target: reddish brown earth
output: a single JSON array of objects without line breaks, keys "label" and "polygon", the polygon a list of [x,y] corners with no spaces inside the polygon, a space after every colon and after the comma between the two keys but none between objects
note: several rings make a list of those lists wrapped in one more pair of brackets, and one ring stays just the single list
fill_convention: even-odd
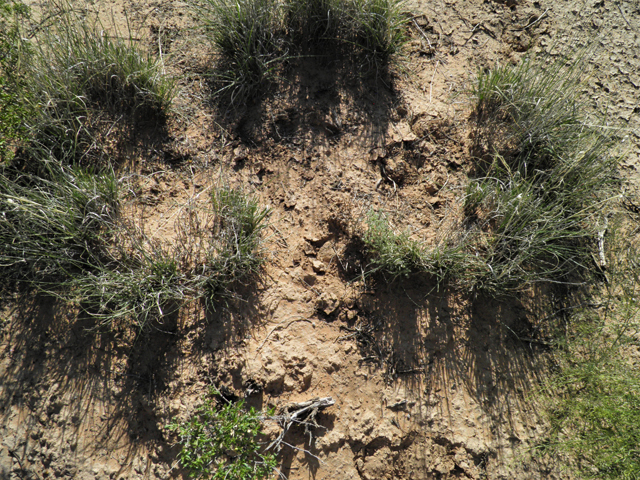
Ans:
[{"label": "reddish brown earth", "polygon": [[224,114],[212,101],[205,74],[212,61],[207,41],[198,35],[188,8],[182,2],[121,0],[96,6],[122,25],[126,15],[140,30],[141,43],[162,49],[169,73],[180,78],[176,109],[165,130],[150,132],[117,149],[127,200],[150,235],[175,242],[174,222],[187,201],[204,198],[215,185],[229,184],[253,191],[274,210],[266,233],[268,257],[262,276],[225,307],[207,315],[197,306],[190,306],[175,323],[140,333],[124,328],[98,333],[87,330],[92,324],[44,297],[20,302],[6,298],[0,326],[0,479],[163,479],[188,477],[177,465],[177,439],[164,428],[175,418],[187,418],[212,383],[243,396],[249,386],[260,387],[246,401],[259,408],[331,396],[336,404],[322,412],[312,437],[293,429],[281,456],[281,472],[289,479],[463,479],[566,478],[561,460],[533,461],[529,451],[545,429],[531,392],[548,370],[544,345],[530,341],[540,320],[536,312],[547,310],[533,293],[507,302],[475,297],[460,292],[436,290],[427,279],[387,281],[362,275],[366,262],[360,238],[365,213],[371,208],[385,212],[399,230],[410,227],[415,237],[432,243],[439,234],[437,226],[455,214],[456,200],[472,166],[471,111],[465,92],[478,69],[519,60],[527,50],[566,51],[566,45],[595,43],[594,71],[585,88],[594,109],[628,133],[629,154],[623,168],[630,177],[637,175],[640,138],[638,124],[640,89],[640,8],[635,1],[414,1],[406,6],[414,13],[406,55],[401,64],[369,81],[351,71],[355,67],[315,58],[293,62],[284,80],[258,102]]}]

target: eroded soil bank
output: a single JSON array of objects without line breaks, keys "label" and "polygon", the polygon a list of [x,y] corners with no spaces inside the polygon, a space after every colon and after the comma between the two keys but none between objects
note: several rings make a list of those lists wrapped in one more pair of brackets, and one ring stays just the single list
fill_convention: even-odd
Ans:
[{"label": "eroded soil bank", "polygon": [[411,2],[410,40],[403,64],[366,81],[352,67],[313,57],[293,62],[287,78],[257,103],[223,115],[211,101],[205,74],[211,61],[209,47],[193,28],[194,21],[185,3],[120,1],[95,5],[109,18],[139,26],[141,41],[160,48],[166,56],[168,72],[181,78],[176,112],[164,131],[151,131],[117,150],[122,173],[130,176],[127,201],[138,211],[148,233],[172,242],[175,217],[185,203],[223,183],[254,190],[273,211],[267,235],[269,257],[262,277],[239,293],[242,298],[206,315],[195,304],[174,321],[142,333],[123,328],[104,333],[90,330],[95,326],[47,298],[4,298],[0,335],[0,479],[153,479],[188,478],[176,463],[178,447],[165,425],[191,413],[211,384],[227,388],[258,409],[329,396],[337,403],[317,416],[320,427],[310,437],[301,430],[291,430],[281,457],[281,471],[288,479],[457,479],[565,478],[561,462],[537,463],[527,454],[544,428],[530,393],[547,370],[545,344],[534,341],[538,321],[547,308],[534,294],[506,302],[435,289],[429,280],[395,281],[361,277],[366,261],[359,238],[365,213],[372,208],[386,212],[399,228],[410,225],[416,237],[430,243],[439,235],[434,225],[446,216],[472,166],[473,122],[465,92],[477,69],[519,60],[526,52],[539,50],[567,52],[568,45],[594,45],[593,72],[584,89],[593,110],[624,129],[629,150],[622,172],[632,178],[638,174],[640,91],[640,6],[634,1],[485,1]]}]

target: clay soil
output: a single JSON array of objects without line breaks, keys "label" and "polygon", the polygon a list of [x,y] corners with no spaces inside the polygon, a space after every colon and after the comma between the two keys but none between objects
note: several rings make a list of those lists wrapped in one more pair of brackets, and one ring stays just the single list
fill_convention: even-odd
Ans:
[{"label": "clay soil", "polygon": [[[145,131],[116,144],[115,157],[125,185],[124,199],[148,234],[167,242],[175,241],[174,222],[185,205],[225,183],[253,192],[273,210],[265,236],[267,260],[262,274],[214,311],[204,312],[198,304],[188,305],[178,317],[141,332],[122,326],[105,331],[48,298],[4,298],[0,329],[0,479],[161,479],[188,478],[177,462],[177,438],[165,428],[174,418],[187,419],[212,384],[260,409],[331,396],[336,404],[318,414],[319,429],[291,429],[279,458],[281,471],[288,479],[457,479],[568,478],[562,459],[533,460],[530,452],[546,428],[532,392],[550,370],[540,321],[553,307],[554,297],[529,293],[505,301],[437,288],[429,278],[390,279],[363,275],[369,263],[361,240],[365,215],[371,209],[385,212],[399,231],[408,228],[427,244],[438,239],[438,226],[452,214],[467,176],[473,172],[472,138],[475,126],[466,92],[478,69],[518,61],[526,52],[566,53],[569,46],[594,45],[591,76],[584,89],[592,110],[623,129],[629,152],[621,170],[630,178],[636,177],[640,150],[640,7],[636,0],[411,1],[405,8],[412,12],[406,56],[396,65],[376,70],[370,65],[312,56],[290,62],[281,79],[252,104],[231,107],[213,101],[207,74],[214,61],[209,45],[196,29],[192,13],[184,2],[123,0],[90,5],[121,25],[127,20],[136,27],[142,45],[163,52],[168,73],[179,79],[175,109],[164,128]],[[267,432],[276,435],[278,425],[267,425]]]}]

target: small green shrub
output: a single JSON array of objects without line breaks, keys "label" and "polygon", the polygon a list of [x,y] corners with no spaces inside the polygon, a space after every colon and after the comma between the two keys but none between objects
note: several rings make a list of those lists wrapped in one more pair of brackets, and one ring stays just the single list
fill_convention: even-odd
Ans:
[{"label": "small green shrub", "polygon": [[[609,283],[599,299],[600,308],[577,311],[568,320],[559,337],[558,346],[553,352],[557,368],[552,375],[544,380],[540,392],[548,422],[548,428],[535,453],[552,458],[563,456],[569,459],[566,466],[579,478],[610,479],[636,479],[640,477],[640,377],[637,357],[631,352],[637,352],[640,329],[640,305],[638,301],[640,290],[640,265],[636,241],[626,235],[622,242],[613,235],[606,238],[613,246],[609,255]],[[624,243],[629,243],[629,249],[619,247]],[[612,231],[621,227],[613,225]]]},{"label": "small green shrub", "polygon": [[181,466],[187,469],[192,477],[226,480],[257,480],[270,477],[276,470],[276,454],[264,452],[260,442],[263,416],[253,409],[245,410],[243,401],[232,403],[222,399],[223,405],[219,406],[215,398],[218,393],[213,387],[210,394],[190,419],[183,423],[176,422],[169,425],[169,429],[178,433],[182,447],[179,457]]}]

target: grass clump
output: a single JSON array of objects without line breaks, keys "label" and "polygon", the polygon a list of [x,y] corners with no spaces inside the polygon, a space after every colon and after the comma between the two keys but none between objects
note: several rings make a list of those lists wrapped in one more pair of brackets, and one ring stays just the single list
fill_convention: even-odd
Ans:
[{"label": "grass clump", "polygon": [[467,216],[467,227],[473,231],[475,248],[482,253],[488,269],[476,279],[477,286],[496,292],[518,289],[537,283],[581,283],[587,280],[596,266],[594,258],[598,256],[597,238],[606,228],[607,217],[612,211],[617,181],[615,177],[617,158],[610,155],[602,157],[597,137],[585,151],[576,152],[572,157],[566,156],[552,168],[546,171],[539,170],[528,176],[520,170],[511,170],[502,156],[497,156],[485,177],[473,180],[468,185],[464,205]]},{"label": "grass clump", "polygon": [[[123,321],[133,324],[139,329],[144,329],[156,322],[162,324],[165,319],[177,313],[184,302],[197,293],[190,287],[187,276],[179,271],[177,261],[168,249],[141,243],[134,245],[126,241],[109,247],[118,249],[117,253],[110,251],[107,256],[80,274],[68,279],[63,285],[65,289],[62,298],[80,305],[84,312],[103,326],[111,326]],[[122,234],[131,235],[132,230],[124,230]]]},{"label": "grass clump", "polygon": [[603,128],[594,125],[580,109],[581,56],[573,63],[558,62],[548,65],[529,57],[518,66],[502,67],[480,73],[474,89],[477,121],[476,141],[491,150],[478,159],[477,177],[470,179],[458,208],[451,208],[457,218],[440,228],[448,239],[427,250],[406,234],[394,235],[378,216],[370,216],[365,241],[372,255],[372,269],[385,271],[396,277],[411,271],[434,273],[440,279],[447,278],[458,285],[498,295],[507,294],[541,283],[557,283],[569,285],[585,285],[595,278],[593,272],[605,267],[599,261],[603,254],[601,239],[609,217],[614,212],[620,184],[617,169],[620,159],[615,147],[615,139]]},{"label": "grass clump", "polygon": [[571,284],[585,282],[594,267],[594,254],[597,250],[596,239],[604,229],[608,217],[613,211],[618,186],[617,169],[619,158],[615,151],[615,140],[603,128],[595,127],[580,109],[581,56],[571,64],[560,61],[548,66],[529,57],[516,67],[499,67],[479,75],[475,89],[477,118],[480,123],[477,138],[486,139],[493,150],[491,163],[481,165],[482,177],[470,181],[465,199],[466,227],[477,231],[476,248],[481,250],[490,273],[478,279],[480,285],[496,292],[520,288],[542,282]]},{"label": "grass clump", "polygon": [[344,36],[347,42],[352,41],[365,52],[368,57],[374,60],[386,62],[393,55],[399,52],[406,41],[405,25],[406,20],[402,13],[403,2],[395,0],[353,0],[353,4],[348,6],[351,28]]},{"label": "grass clump", "polygon": [[10,161],[13,157],[18,144],[25,141],[28,136],[22,120],[32,115],[24,98],[25,93],[24,88],[26,80],[20,73],[24,46],[22,40],[23,29],[22,22],[29,12],[25,5],[8,0],[0,0],[0,53],[0,105],[0,163]]},{"label": "grass clump", "polygon": [[212,388],[209,395],[190,419],[183,423],[176,422],[169,425],[169,429],[178,433],[182,447],[179,457],[180,464],[189,471],[190,476],[208,479],[243,480],[257,480],[269,477],[276,471],[276,454],[264,452],[261,442],[263,416],[253,408],[245,410],[243,401],[232,403],[224,398],[216,399],[219,394],[216,389]]},{"label": "grass clump", "polygon": [[196,4],[196,10],[210,40],[222,57],[214,78],[221,86],[217,93],[229,93],[232,102],[245,100],[255,95],[262,83],[274,78],[278,66],[287,56],[286,47],[282,41],[281,4],[273,0],[202,0]]},{"label": "grass clump", "polygon": [[546,66],[542,60],[531,56],[525,58],[516,66],[498,66],[487,71],[480,71],[470,93],[476,102],[475,111],[477,126],[476,138],[490,159],[496,151],[505,158],[511,168],[516,168],[524,174],[533,173],[538,169],[552,168],[556,163],[582,149],[582,145],[596,135],[603,141],[602,153],[612,146],[612,139],[607,137],[602,129],[592,126],[585,115],[586,106],[580,95],[583,81],[586,52],[577,52],[572,60],[560,59]]},{"label": "grass clump", "polygon": [[405,20],[401,12],[402,3],[394,0],[291,0],[285,3],[285,22],[291,38],[302,42],[307,46],[321,45],[332,47],[346,45],[357,53],[363,53],[372,60],[386,61],[402,47],[406,38],[404,28]]},{"label": "grass clump", "polygon": [[95,159],[103,155],[104,137],[113,126],[152,120],[160,122],[170,105],[174,89],[173,81],[162,73],[161,61],[138,48],[130,29],[123,34],[117,31],[107,34],[107,28],[94,17],[76,10],[66,2],[53,2],[46,7],[42,15],[45,20],[30,33],[28,40],[16,39],[22,55],[14,71],[22,80],[18,94],[22,109],[30,113],[20,118],[22,128],[26,132],[22,146],[28,156],[44,157],[53,156],[64,161],[76,161],[91,158]]},{"label": "grass clump", "polygon": [[475,257],[467,253],[462,242],[457,243],[442,241],[429,248],[419,241],[412,239],[409,229],[397,234],[391,227],[387,218],[380,212],[371,211],[367,214],[366,225],[366,230],[363,235],[363,241],[370,257],[370,263],[367,271],[369,275],[378,273],[390,275],[394,279],[398,277],[407,277],[413,274],[426,273],[435,277],[438,283],[472,272],[482,267],[476,261]]},{"label": "grass clump", "polygon": [[421,269],[424,265],[424,250],[422,244],[415,240],[411,239],[409,231],[396,234],[390,226],[386,217],[378,212],[370,211],[367,216],[367,229],[362,238],[368,251],[373,254],[370,273],[375,273],[381,271],[389,274],[393,277],[406,276]]},{"label": "grass clump", "polygon": [[391,56],[399,52],[405,41],[405,20],[401,13],[401,0],[288,0],[281,2],[270,0],[196,0],[195,7],[201,22],[211,42],[221,57],[213,77],[221,84],[216,94],[229,93],[232,101],[245,101],[255,96],[263,84],[276,78],[283,63],[288,59],[311,53],[317,55],[318,51],[330,49],[332,53],[349,52],[378,64],[388,62]]},{"label": "grass clump", "polygon": [[143,229],[122,217],[118,183],[112,173],[91,171],[79,166],[63,164],[54,159],[42,163],[37,170],[45,175],[27,173],[5,165],[0,172],[0,273],[3,289],[11,290],[44,292],[79,306],[84,313],[106,326],[125,321],[142,328],[177,312],[185,302],[203,299],[209,307],[231,293],[236,285],[258,272],[262,262],[262,232],[266,225],[269,209],[260,207],[256,199],[236,190],[225,188],[215,192],[207,214],[212,218],[205,224],[183,222],[178,225],[180,242],[171,245],[154,240],[145,234]]},{"label": "grass clump", "polygon": [[215,238],[207,260],[206,298],[212,303],[222,294],[229,291],[229,287],[243,281],[258,272],[264,261],[263,242],[262,232],[267,227],[267,221],[271,211],[270,207],[261,207],[256,198],[241,191],[225,187],[213,191],[212,200],[213,211],[216,218]]},{"label": "grass clump", "polygon": [[92,268],[104,247],[110,226],[115,220],[118,210],[118,190],[114,175],[107,173],[95,174],[73,166],[64,166],[55,161],[47,161],[40,167],[47,172],[46,178],[26,174],[4,166],[0,174],[0,269],[4,282],[10,285],[23,284],[40,290],[57,291],[65,280]]}]

